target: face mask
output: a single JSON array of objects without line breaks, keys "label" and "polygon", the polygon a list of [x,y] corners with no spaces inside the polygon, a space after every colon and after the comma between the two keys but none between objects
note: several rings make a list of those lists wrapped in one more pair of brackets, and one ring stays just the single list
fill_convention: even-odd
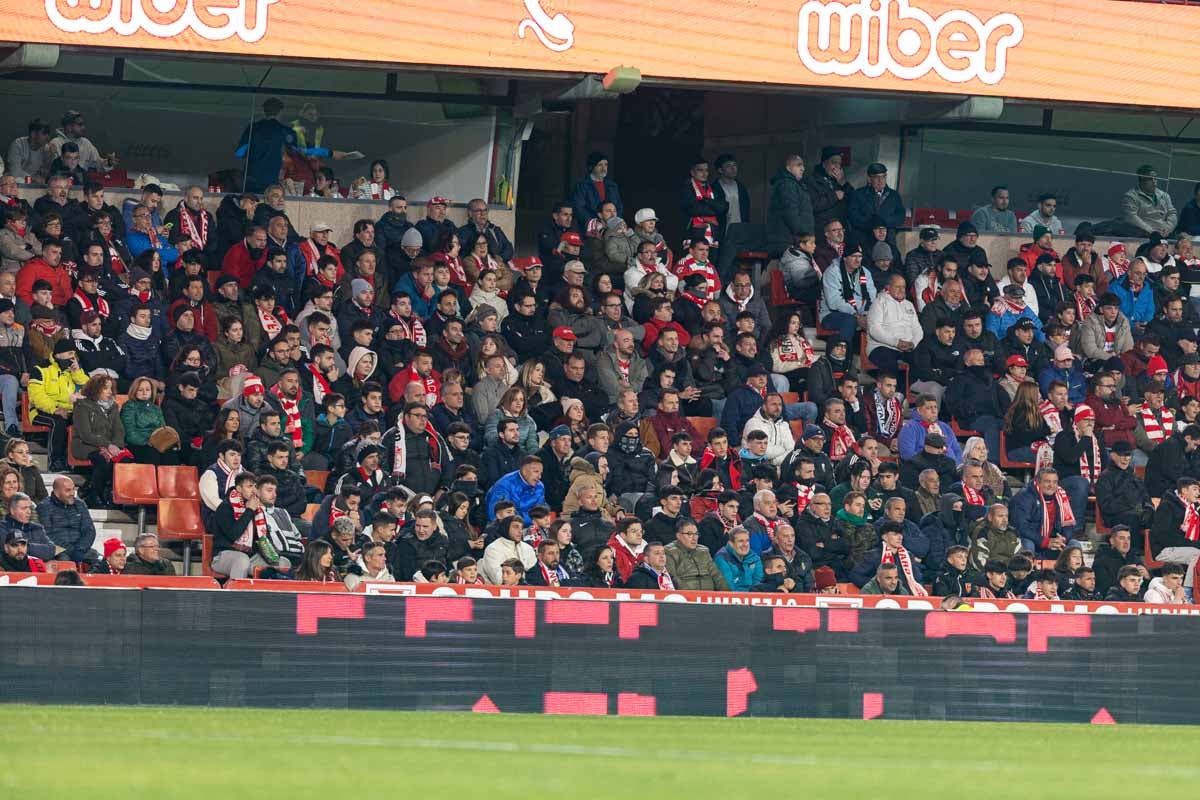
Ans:
[{"label": "face mask", "polygon": [[65,371],[70,369],[72,363],[72,359],[56,358],[54,359],[60,368]]},{"label": "face mask", "polygon": [[624,453],[628,455],[635,455],[640,449],[640,440],[635,438],[622,437],[619,442],[619,449]]}]

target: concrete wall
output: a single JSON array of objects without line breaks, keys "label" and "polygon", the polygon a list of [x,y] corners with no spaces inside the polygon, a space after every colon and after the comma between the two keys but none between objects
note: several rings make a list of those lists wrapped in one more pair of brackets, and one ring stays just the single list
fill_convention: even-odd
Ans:
[{"label": "concrete wall", "polygon": [[[339,246],[346,244],[353,236],[353,224],[361,218],[378,219],[386,210],[386,203],[379,201],[326,200],[322,199],[287,197],[285,209],[294,227],[305,236],[314,222],[322,222],[334,227],[330,240]],[[501,206],[491,206],[490,219],[512,237],[514,233],[515,212]],[[140,199],[140,190],[106,189],[106,202],[119,207],[126,198]],[[460,226],[467,221],[466,202],[453,205],[448,212],[448,217]],[[424,203],[409,202],[409,219],[414,222],[426,216]],[[18,188],[22,197],[31,203],[45,192],[39,187],[22,187]],[[168,210],[177,206],[182,197],[179,192],[166,192],[163,199],[163,207]],[[215,214],[222,196],[208,195],[205,201],[206,207]],[[78,198],[82,193],[77,189],[72,189],[72,196]]]}]

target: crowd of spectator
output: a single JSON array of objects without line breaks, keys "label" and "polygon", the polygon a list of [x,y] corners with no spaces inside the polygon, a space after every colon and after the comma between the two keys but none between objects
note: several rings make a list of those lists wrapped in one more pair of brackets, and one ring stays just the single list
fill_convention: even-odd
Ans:
[{"label": "crowd of spectator", "polygon": [[[1072,248],[1060,257],[1051,240],[1063,230],[1050,194],[1018,224],[1003,186],[943,245],[938,229],[924,228],[908,254],[896,245],[907,212],[882,163],[869,165],[865,187],[846,183],[840,148],[825,148],[812,172],[793,154],[772,179],[764,243],[794,304],[769,308],[762,276],[739,258],[752,210],[733,155],[694,159],[671,214],[688,232],[679,248],[659,234],[656,209],[626,207],[606,154],[590,154],[585,174],[537,232],[537,253],[519,257],[481,198],[470,201],[465,226],[448,221],[446,197],[428,199],[425,218],[413,222],[383,163],[358,190],[387,210],[355,222],[351,241],[334,243],[330,224],[295,230],[282,183],[290,153],[330,158],[315,118],[281,123],[282,104],[269,103],[242,143],[257,190],[225,195],[212,215],[203,187],[190,186],[172,209],[154,184],[116,208],[86,173],[104,162],[77,124],[53,139],[36,125],[10,149],[9,173],[0,180],[0,396],[8,440],[0,470],[0,569],[30,569],[49,559],[83,562],[98,572],[168,574],[155,537],[97,543],[88,509],[111,506],[113,465],[128,462],[197,467],[203,524],[213,538],[213,572],[321,581],[406,581],[782,592],[838,592],[840,583],[878,594],[1185,601],[1200,552],[1200,355],[1197,351],[1200,263],[1172,207],[1147,167],[1123,204],[1149,227],[1132,257],[1121,244],[1099,249],[1094,226],[1080,225]],[[47,492],[21,432],[27,425],[44,427],[51,473],[66,473],[69,459],[89,465],[83,490],[61,475]],[[1024,232],[1029,239],[998,281],[978,238],[981,231]],[[19,173],[47,175],[47,192],[31,205],[17,196]],[[1108,537],[1089,564],[1088,518]],[[326,485],[310,486],[305,470],[328,472]],[[824,348],[805,332],[817,324]]]}]

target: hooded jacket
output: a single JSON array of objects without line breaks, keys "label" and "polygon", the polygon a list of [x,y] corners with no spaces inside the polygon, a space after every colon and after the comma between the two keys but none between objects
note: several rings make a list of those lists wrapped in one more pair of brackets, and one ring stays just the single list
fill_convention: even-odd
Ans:
[{"label": "hooded jacket", "polygon": [[[608,493],[618,496],[629,493],[653,492],[655,488],[656,463],[652,452],[643,445],[639,424],[627,421],[618,426],[614,434],[613,442],[607,454],[610,469]],[[622,444],[631,433],[637,434],[637,444],[632,446]],[[670,449],[669,439],[663,449]]]},{"label": "hooded jacket", "polygon": [[[927,430],[917,408],[913,408],[910,413],[910,419],[901,429],[899,436],[899,452],[902,462],[911,459],[924,450]],[[956,465],[962,462],[961,446],[949,425],[939,419],[933,424],[946,440],[947,444],[946,456],[950,458]]]},{"label": "hooded jacket", "polygon": [[739,557],[728,544],[719,550],[714,558],[716,565],[724,577],[731,591],[748,592],[762,582],[764,573],[761,557],[752,547],[745,557]]},{"label": "hooded jacket", "polygon": [[[564,516],[570,516],[579,510],[579,506],[577,492],[586,487],[590,487],[596,490],[601,498],[607,497],[608,493],[592,459],[575,456],[571,458],[569,464],[569,487],[565,491],[565,495],[561,502],[561,511]],[[549,447],[548,441],[543,450]],[[610,478],[612,473],[610,463]]]}]

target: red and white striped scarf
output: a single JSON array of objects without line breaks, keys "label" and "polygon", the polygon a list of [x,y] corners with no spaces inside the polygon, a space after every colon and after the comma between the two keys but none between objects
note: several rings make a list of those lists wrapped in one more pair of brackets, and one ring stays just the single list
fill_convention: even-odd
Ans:
[{"label": "red and white striped scarf", "polygon": [[631,367],[631,360],[621,360],[618,356],[615,360],[620,374],[621,380],[628,381],[629,379]]},{"label": "red and white striped scarf", "polygon": [[[1091,443],[1090,452],[1090,462],[1088,450],[1081,451],[1079,466],[1081,476],[1093,484],[1098,480],[1101,472],[1101,454],[1097,436],[1093,434],[1090,438]],[[1081,439],[1078,427],[1074,427],[1077,440]]]},{"label": "red and white striped scarf", "polygon": [[390,195],[385,194],[391,192],[390,185],[387,181],[381,183],[373,182],[369,183],[369,193],[370,199],[378,200],[383,199],[390,199]]},{"label": "red and white striped scarf", "polygon": [[108,254],[111,270],[116,275],[124,275],[127,271],[127,266],[119,250],[112,242],[110,237],[103,242]]},{"label": "red and white striped scarf", "polygon": [[1015,315],[1021,315],[1027,306],[1023,297],[1017,300],[1010,299],[1005,295],[1001,294],[992,307],[992,313],[1002,317],[1006,313],[1011,313]]},{"label": "red and white striped scarf", "polygon": [[[282,310],[276,309],[276,313],[265,313],[256,303],[256,311],[261,325],[265,334],[265,341],[268,342],[272,341],[282,332],[284,324],[288,321]],[[282,321],[277,317],[283,317]]]},{"label": "red and white striped scarf", "polygon": [[1188,541],[1195,541],[1200,540],[1200,512],[1197,511],[1194,505],[1185,501],[1176,491],[1176,495],[1184,507],[1185,512],[1183,520],[1180,527],[1180,530]]},{"label": "red and white striped scarf", "polygon": [[780,522],[780,518],[770,519],[755,511],[752,515],[752,519],[756,520],[763,528],[767,533],[770,540],[773,544],[775,531]]},{"label": "red and white striped scarf", "polygon": [[857,452],[858,446],[853,433],[846,424],[836,425],[826,416],[823,423],[829,432],[829,456],[835,462],[839,460],[852,450]]},{"label": "red and white striped scarf", "polygon": [[296,450],[300,451],[303,447],[303,438],[301,418],[299,407],[299,402],[284,395],[277,382],[271,389],[271,394],[278,399],[287,421],[286,430],[290,430],[291,439]]},{"label": "red and white striped scarf", "polygon": [[708,282],[706,298],[715,298],[722,288],[721,280],[711,260],[702,265],[697,262],[693,256],[689,255],[675,263],[675,274],[681,282],[691,275],[698,273],[704,276]]},{"label": "red and white striped scarf", "polygon": [[[1056,491],[1054,500],[1057,508],[1057,516],[1060,521],[1060,527],[1064,529],[1076,526],[1076,520],[1074,516],[1069,497],[1061,485]],[[1039,489],[1037,493],[1043,507],[1043,516],[1041,528],[1042,539],[1041,544],[1042,548],[1047,547],[1054,530],[1054,520],[1051,515],[1049,504]]]},{"label": "red and white striped scarf", "polygon": [[394,319],[399,322],[404,332],[403,338],[414,342],[418,348],[423,349],[427,346],[427,335],[422,321],[414,315],[409,318],[400,317],[394,312],[389,312],[389,315]]},{"label": "red and white striped scarf", "polygon": [[[691,186],[695,199],[701,202],[714,199],[714,194],[711,185],[706,184],[702,185],[693,178],[691,181]],[[712,215],[692,216],[689,221],[689,227],[694,228],[709,224],[715,225],[718,221],[717,217]]]},{"label": "red and white striped scarf", "polygon": [[[240,520],[246,509],[244,500],[236,488],[236,480],[240,472],[226,472],[225,485],[226,496],[231,506],[235,520]],[[261,508],[256,511],[254,530],[247,528],[233,544],[234,549],[248,553],[252,551],[255,538],[259,523],[258,517],[262,512]],[[216,465],[219,471],[225,471],[224,465],[218,460]],[[263,527],[263,533],[265,536],[265,516],[262,521]]]},{"label": "red and white striped scarf", "polygon": [[199,214],[200,222],[198,227],[184,201],[181,201],[177,207],[179,214],[181,228],[195,246],[202,250],[206,245],[208,238],[208,216],[202,208]]},{"label": "red and white striped scarf", "polygon": [[[406,475],[406,465],[407,457],[406,444],[407,428],[400,422],[395,429],[395,434],[393,446],[393,475],[398,481],[402,481]],[[440,439],[432,423],[427,420],[425,429],[428,436],[428,446],[430,453],[429,463],[432,470],[441,471],[440,446]]]},{"label": "red and white striped scarf", "polygon": [[1109,257],[1106,261],[1109,271],[1113,276],[1113,280],[1117,280],[1127,273],[1130,262],[1128,260],[1123,264],[1118,264]]},{"label": "red and white striped scarf", "polygon": [[99,313],[101,317],[106,318],[110,317],[110,307],[106,300],[102,297],[96,296],[95,302],[85,294],[81,289],[77,289],[73,296],[81,305],[84,312],[95,310]]},{"label": "red and white striped scarf", "polygon": [[307,366],[307,368],[313,376],[313,386],[314,402],[317,406],[321,404],[325,396],[331,392],[331,386],[324,374],[311,362]]},{"label": "red and white striped scarf", "polygon": [[880,564],[898,564],[911,593],[915,596],[928,596],[928,592],[924,588],[915,578],[912,568],[911,560],[907,549],[901,546],[893,553],[887,545],[883,545]]},{"label": "red and white striped scarf", "polygon": [[304,239],[299,245],[299,249],[306,263],[306,275],[320,279],[317,266],[320,258],[326,255],[334,257],[337,261],[337,275],[334,283],[341,280],[344,274],[344,270],[337,250],[330,245],[326,245],[324,249],[318,249],[316,243],[310,239]]},{"label": "red and white striped scarf", "polygon": [[807,509],[815,492],[814,487],[805,485],[798,482],[793,482],[793,486],[795,487],[797,492],[796,509],[796,514],[801,514]]},{"label": "red and white striped scarf", "polygon": [[1042,589],[1040,583],[1034,581],[1033,588],[1034,595],[1032,599],[1039,600],[1058,600],[1057,592],[1054,597],[1047,596]]},{"label": "red and white striped scarf", "polygon": [[1052,438],[1062,431],[1062,422],[1059,410],[1047,399],[1039,403],[1038,409],[1050,430]]},{"label": "red and white striped scarf", "polygon": [[1143,405],[1140,411],[1140,418],[1145,432],[1150,441],[1161,442],[1167,435],[1167,431],[1174,431],[1174,415],[1170,409],[1164,406],[1159,410],[1162,418],[1161,425],[1148,403]]},{"label": "red and white striped scarf", "polygon": [[1075,296],[1075,301],[1078,321],[1083,322],[1094,313],[1096,306],[1096,302],[1095,298],[1084,298],[1077,292]]},{"label": "red and white striped scarf", "polygon": [[866,270],[860,269],[858,278],[859,288],[859,293],[850,292],[846,299],[852,306],[856,313],[861,313],[862,309],[866,304],[868,298],[867,279]]},{"label": "red and white striped scarf", "polygon": [[927,285],[922,291],[921,296],[923,303],[927,305],[935,301],[939,292],[939,272],[934,268],[926,273],[927,281]]},{"label": "red and white striped scarf", "polygon": [[331,529],[337,520],[348,516],[348,512],[339,508],[338,508],[336,499],[330,507],[329,525]]}]

